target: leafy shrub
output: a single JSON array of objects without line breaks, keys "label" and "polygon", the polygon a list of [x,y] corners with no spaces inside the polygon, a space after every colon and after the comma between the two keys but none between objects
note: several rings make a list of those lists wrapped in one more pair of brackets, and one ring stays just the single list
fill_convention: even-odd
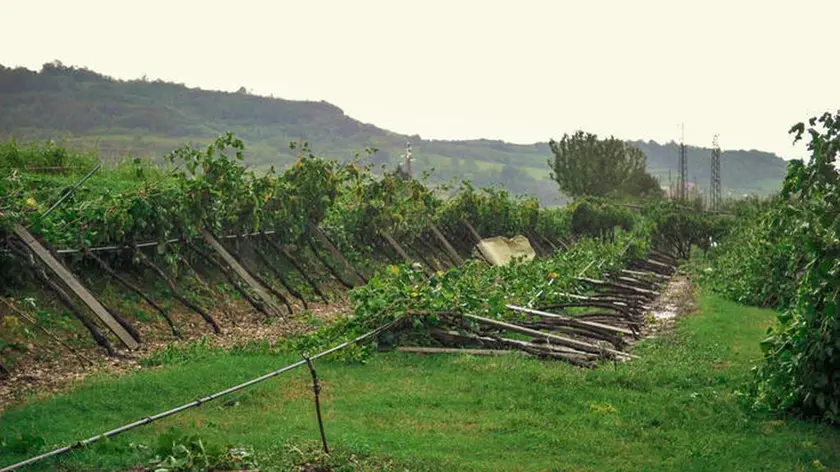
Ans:
[{"label": "leafy shrub", "polygon": [[741,219],[728,237],[721,252],[714,257],[715,269],[707,278],[715,288],[741,301],[780,307],[783,311],[761,346],[766,360],[756,371],[753,393],[754,406],[781,411],[793,411],[840,424],[840,309],[840,188],[840,177],[835,166],[840,147],[840,114],[827,114],[810,119],[808,125],[801,123],[790,129],[797,141],[807,132],[810,137],[808,146],[811,156],[808,162],[792,161],[779,199],[764,204],[740,207]]},{"label": "leafy shrub", "polygon": [[171,427],[168,432],[163,434],[158,437],[155,449],[155,457],[150,464],[155,472],[192,472],[216,470],[236,470],[255,469],[258,465],[253,453],[250,449],[238,446],[227,446],[223,447],[212,443],[208,443],[198,435],[186,435]]},{"label": "leafy shrub", "polygon": [[613,237],[615,228],[620,228],[624,230],[631,230],[634,224],[633,214],[628,210],[611,203],[592,198],[580,199],[573,207],[571,219],[571,231],[573,235],[581,237],[591,237],[598,238]]}]

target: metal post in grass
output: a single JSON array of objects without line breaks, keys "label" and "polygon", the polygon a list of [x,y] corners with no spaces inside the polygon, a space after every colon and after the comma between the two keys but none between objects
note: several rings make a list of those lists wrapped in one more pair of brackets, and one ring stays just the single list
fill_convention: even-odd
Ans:
[{"label": "metal post in grass", "polygon": [[313,389],[317,418],[323,449],[326,454],[329,454],[329,451],[322,419],[319,396],[320,392],[320,384],[314,365],[309,356],[304,354],[302,355],[308,366],[313,380]]}]

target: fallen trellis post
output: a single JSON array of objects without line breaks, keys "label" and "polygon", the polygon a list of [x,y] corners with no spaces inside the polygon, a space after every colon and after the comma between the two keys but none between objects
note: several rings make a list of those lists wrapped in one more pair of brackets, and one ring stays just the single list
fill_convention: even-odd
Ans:
[{"label": "fallen trellis post", "polygon": [[15,233],[31,251],[59,277],[91,310],[117,337],[128,349],[135,349],[140,345],[137,341],[87,289],[77,280],[75,276],[20,224],[16,224],[14,229]]},{"label": "fallen trellis post", "polygon": [[314,280],[310,278],[304,269],[290,253],[287,249],[269,238],[266,237],[264,232],[262,240],[269,244],[272,248],[280,253],[298,272],[306,282],[310,285],[313,290],[325,303],[329,303],[328,299]]},{"label": "fallen trellis post", "polygon": [[581,320],[571,317],[560,315],[538,310],[512,305],[505,305],[508,309],[541,317],[555,320],[559,320],[570,326],[576,326],[601,330],[613,332],[614,333],[632,336],[636,334],[633,331],[611,325]]},{"label": "fallen trellis post", "polygon": [[442,270],[433,259],[429,259],[425,257],[422,251],[419,251],[415,248],[411,247],[409,248],[415,253],[417,257],[423,265],[423,268],[427,275],[433,275],[436,270]]},{"label": "fallen trellis post", "polygon": [[150,296],[146,295],[143,291],[113,270],[107,263],[92,252],[87,245],[82,242],[81,245],[84,256],[89,258],[95,262],[107,273],[118,282],[128,289],[136,294],[141,298],[161,315],[169,325],[172,332],[176,337],[180,337],[181,335],[168,312],[156,303]]},{"label": "fallen trellis post", "polygon": [[348,289],[352,289],[356,287],[353,284],[346,281],[339,274],[327,261],[318,251],[316,247],[312,238],[306,238],[306,240],[310,249],[318,260],[328,271],[335,279]]},{"label": "fallen trellis post", "polygon": [[367,281],[352,265],[321,229],[317,225],[310,222],[307,226],[308,230],[312,234],[327,248],[330,253],[344,265],[346,270],[355,278],[356,278],[359,286],[367,283]]},{"label": "fallen trellis post", "polygon": [[628,291],[645,296],[655,297],[659,295],[658,292],[652,290],[639,288],[617,282],[612,282],[602,281],[584,277],[577,279],[579,280],[593,285]]},{"label": "fallen trellis post", "polygon": [[256,246],[251,246],[254,252],[266,266],[270,268],[280,283],[290,294],[301,302],[305,310],[309,309],[308,303],[301,293],[295,289],[289,281],[285,277],[281,270],[280,270],[271,263],[267,255]]},{"label": "fallen trellis post", "polygon": [[461,266],[465,263],[458,253],[450,243],[433,223],[429,222],[429,227],[435,236],[438,240],[444,247],[448,253],[451,258],[457,266]]},{"label": "fallen trellis post", "polygon": [[552,342],[579,350],[596,354],[603,353],[609,354],[617,358],[634,358],[631,354],[569,338],[528,328],[523,327],[513,324],[481,317],[464,313],[464,317],[475,321],[479,323],[497,328],[516,332],[540,338],[545,338],[550,342]]},{"label": "fallen trellis post", "polygon": [[460,354],[481,355],[494,356],[515,354],[515,351],[507,350],[490,349],[450,348],[425,347],[413,346],[400,346],[396,349],[401,352],[420,354]]},{"label": "fallen trellis post", "polygon": [[281,311],[274,303],[267,289],[248,272],[224,247],[206,228],[202,228],[201,233],[203,238],[235,273],[255,292],[260,298],[262,303],[272,311],[275,316],[282,317]]},{"label": "fallen trellis post", "polygon": [[110,341],[100,331],[96,324],[91,321],[86,317],[81,309],[65,291],[61,287],[61,286],[49,278],[44,269],[37,264],[32,260],[27,259],[27,256],[32,257],[31,254],[27,254],[23,248],[18,248],[13,244],[9,247],[23,259],[31,273],[51,290],[55,293],[58,298],[83,325],[90,333],[98,345],[106,349],[109,355],[114,355],[115,351]]},{"label": "fallen trellis post", "polygon": [[469,221],[465,219],[466,220],[462,220],[462,222],[469,232],[474,240],[474,244],[479,244],[482,240],[481,236],[474,227]]},{"label": "fallen trellis post", "polygon": [[255,280],[265,288],[285,305],[289,313],[292,314],[294,310],[288,298],[281,292],[276,289],[273,284],[261,276],[258,271],[251,268],[242,256],[239,244],[241,238],[237,237],[236,239],[237,247],[236,251],[231,253],[231,254],[247,273],[251,275]]},{"label": "fallen trellis post", "polygon": [[134,252],[142,263],[151,269],[166,282],[172,296],[182,303],[183,305],[197,313],[212,327],[213,331],[217,334],[221,333],[221,328],[213,317],[204,309],[184,296],[179,289],[175,281],[170,277],[159,267],[144,254],[139,250],[135,248]]},{"label": "fallen trellis post", "polygon": [[65,348],[75,356],[82,362],[83,366],[85,361],[89,365],[94,364],[91,360],[79,352],[56,335],[48,330],[27,313],[16,306],[5,297],[0,297],[0,299],[14,311],[19,317],[44,333],[51,339],[55,341]]},{"label": "fallen trellis post", "polygon": [[[277,313],[270,313],[263,302],[247,290],[231,272],[230,268],[186,239],[184,240],[185,245],[207,262],[214,266],[219,270],[229,283],[254,309],[268,317],[277,316]],[[206,290],[209,294],[214,294],[214,292],[187,260],[179,254],[179,257],[186,267],[191,271],[193,276]]]},{"label": "fallen trellis post", "polygon": [[[434,265],[436,270],[445,270],[447,264],[445,260],[441,258],[441,254],[446,254],[446,259],[450,261],[452,266],[454,266],[455,262],[451,260],[449,255],[445,251],[441,252],[440,249],[433,246],[421,236],[416,239],[416,240],[428,253]],[[415,249],[416,252],[420,252]]]},{"label": "fallen trellis post", "polygon": [[623,269],[619,272],[635,277],[646,277],[661,281],[666,281],[669,277],[655,272],[641,271],[632,270],[628,269]]},{"label": "fallen trellis post", "polygon": [[393,250],[409,264],[413,262],[412,260],[406,252],[398,243],[388,232],[383,231],[380,233],[385,240],[386,240]]},{"label": "fallen trellis post", "polygon": [[525,341],[500,337],[481,336],[473,334],[464,334],[435,328],[429,331],[436,339],[445,344],[489,346],[496,346],[515,349],[533,355],[562,360],[583,367],[592,367],[598,355],[577,350],[562,346],[543,344],[537,344]]}]

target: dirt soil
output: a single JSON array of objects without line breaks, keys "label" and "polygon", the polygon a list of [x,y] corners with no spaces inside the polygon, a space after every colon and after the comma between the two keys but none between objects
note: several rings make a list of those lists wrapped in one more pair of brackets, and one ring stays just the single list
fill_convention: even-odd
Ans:
[{"label": "dirt soil", "polygon": [[183,337],[178,339],[160,325],[150,324],[137,324],[142,336],[141,347],[134,351],[119,348],[119,344],[111,339],[119,354],[110,358],[101,347],[94,346],[75,348],[75,355],[59,343],[45,337],[39,340],[38,345],[29,344],[18,358],[8,378],[0,378],[0,413],[26,400],[45,398],[70,389],[76,384],[92,374],[100,373],[119,375],[142,369],[140,361],[171,345],[183,345],[197,341],[206,336],[211,345],[228,348],[256,341],[268,341],[270,345],[291,334],[299,334],[315,330],[313,319],[325,321],[348,311],[350,305],[344,300],[337,300],[327,304],[310,302],[310,314],[302,317],[303,307],[295,306],[295,313],[284,320],[275,319],[269,320],[245,302],[233,303],[223,310],[213,310],[213,315],[222,327],[222,333],[217,335],[194,313],[182,312],[171,314]]},{"label": "dirt soil", "polygon": [[686,275],[677,274],[669,280],[658,299],[654,301],[652,308],[648,314],[647,321],[642,331],[642,338],[655,338],[661,333],[673,329],[677,318],[693,313],[696,307],[694,286]]}]

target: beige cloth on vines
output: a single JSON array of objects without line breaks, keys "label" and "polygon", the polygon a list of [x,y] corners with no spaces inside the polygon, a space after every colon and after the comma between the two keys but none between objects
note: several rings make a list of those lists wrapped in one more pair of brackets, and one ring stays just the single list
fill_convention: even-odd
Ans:
[{"label": "beige cloth on vines", "polygon": [[474,251],[479,253],[491,264],[497,266],[501,266],[509,264],[515,258],[522,258],[529,261],[535,258],[536,254],[529,241],[525,236],[518,235],[513,238],[508,238],[500,236],[482,239],[480,243],[475,246]]}]

